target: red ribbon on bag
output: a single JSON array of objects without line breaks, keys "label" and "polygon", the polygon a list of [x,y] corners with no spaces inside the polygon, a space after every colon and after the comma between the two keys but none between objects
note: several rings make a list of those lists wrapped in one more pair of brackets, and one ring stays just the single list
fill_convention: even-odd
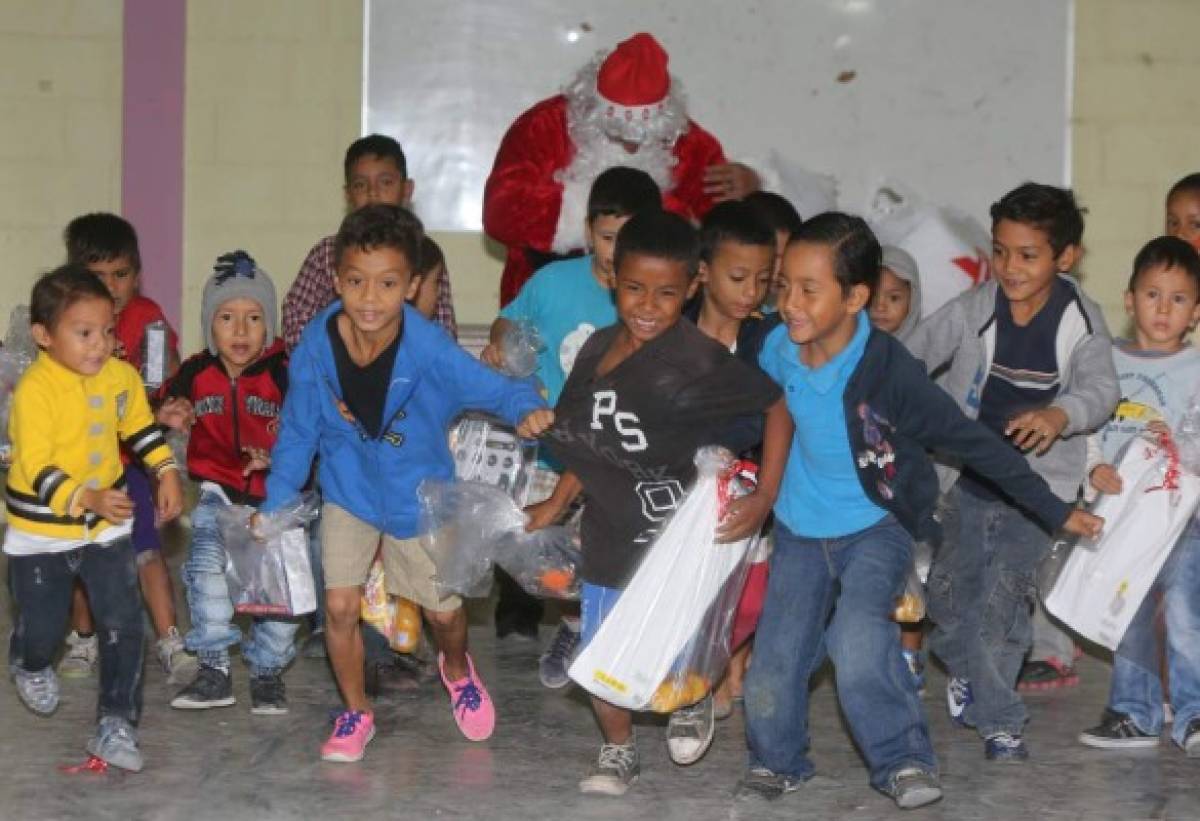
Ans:
[{"label": "red ribbon on bag", "polygon": [[96,773],[97,774],[103,774],[107,773],[109,765],[105,760],[90,754],[88,758],[84,763],[76,765],[59,765],[58,769],[61,773],[70,775]]},{"label": "red ribbon on bag", "polygon": [[734,500],[753,493],[756,487],[758,466],[752,462],[745,460],[736,460],[720,474],[718,484],[718,520],[724,519],[729,506]]},{"label": "red ribbon on bag", "polygon": [[1166,452],[1167,462],[1162,484],[1158,486],[1154,486],[1146,489],[1146,493],[1159,490],[1178,490],[1181,474],[1180,459],[1177,447],[1169,433],[1160,433],[1156,435],[1158,447]]}]

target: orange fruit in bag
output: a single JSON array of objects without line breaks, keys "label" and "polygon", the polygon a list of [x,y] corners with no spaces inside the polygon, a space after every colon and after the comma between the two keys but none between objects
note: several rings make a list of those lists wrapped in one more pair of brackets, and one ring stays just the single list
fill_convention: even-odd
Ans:
[{"label": "orange fruit in bag", "polygon": [[925,612],[924,603],[919,597],[909,594],[905,594],[897,600],[897,605],[893,615],[893,620],[900,623],[918,623],[924,618]]},{"label": "orange fruit in bag", "polygon": [[705,697],[710,690],[711,684],[707,678],[694,672],[690,672],[683,675],[671,675],[656,690],[651,700],[650,707],[655,713],[670,713],[682,707],[696,703]]},{"label": "orange fruit in bag", "polygon": [[392,631],[388,637],[393,650],[402,653],[410,653],[414,651],[418,644],[421,632],[421,613],[417,604],[405,598],[396,598],[395,603],[395,612],[392,621]]},{"label": "orange fruit in bag", "polygon": [[574,582],[574,574],[570,569],[553,568],[545,570],[540,576],[539,581],[541,588],[549,592],[561,594],[568,591]]}]

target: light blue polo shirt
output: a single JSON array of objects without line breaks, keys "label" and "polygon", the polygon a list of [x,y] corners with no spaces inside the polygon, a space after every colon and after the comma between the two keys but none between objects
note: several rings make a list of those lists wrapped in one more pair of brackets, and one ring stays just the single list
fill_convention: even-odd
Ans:
[{"label": "light blue polo shirt", "polygon": [[800,360],[800,347],[789,339],[786,325],[778,326],[767,338],[760,356],[760,366],[783,388],[787,407],[795,423],[795,430],[779,495],[774,510],[785,526],[798,536],[813,538],[834,538],[858,532],[879,522],[888,512],[867,498],[859,480],[848,436],[843,397],[849,379],[863,356],[871,326],[865,312],[859,312],[856,333],[850,343],[829,362],[813,370]]}]

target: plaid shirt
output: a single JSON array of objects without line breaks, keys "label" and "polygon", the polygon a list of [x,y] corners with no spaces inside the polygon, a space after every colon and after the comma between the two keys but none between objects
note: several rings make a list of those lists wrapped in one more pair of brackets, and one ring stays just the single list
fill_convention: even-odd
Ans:
[{"label": "plaid shirt", "polygon": [[[335,237],[331,235],[322,239],[308,253],[294,282],[288,291],[282,306],[282,324],[284,341],[289,352],[295,348],[306,325],[317,313],[336,299],[334,284],[335,273],[334,256]],[[433,319],[447,331],[451,337],[457,339],[457,329],[448,272],[444,265],[438,283],[437,302]]]}]

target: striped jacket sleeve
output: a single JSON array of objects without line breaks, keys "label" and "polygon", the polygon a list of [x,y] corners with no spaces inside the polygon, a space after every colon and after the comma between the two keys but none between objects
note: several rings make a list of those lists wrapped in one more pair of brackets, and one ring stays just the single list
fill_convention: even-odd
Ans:
[{"label": "striped jacket sleeve", "polygon": [[124,417],[119,420],[117,431],[122,444],[149,470],[157,474],[165,470],[177,468],[161,428],[155,420],[143,386],[135,370],[126,369],[128,404]]}]

